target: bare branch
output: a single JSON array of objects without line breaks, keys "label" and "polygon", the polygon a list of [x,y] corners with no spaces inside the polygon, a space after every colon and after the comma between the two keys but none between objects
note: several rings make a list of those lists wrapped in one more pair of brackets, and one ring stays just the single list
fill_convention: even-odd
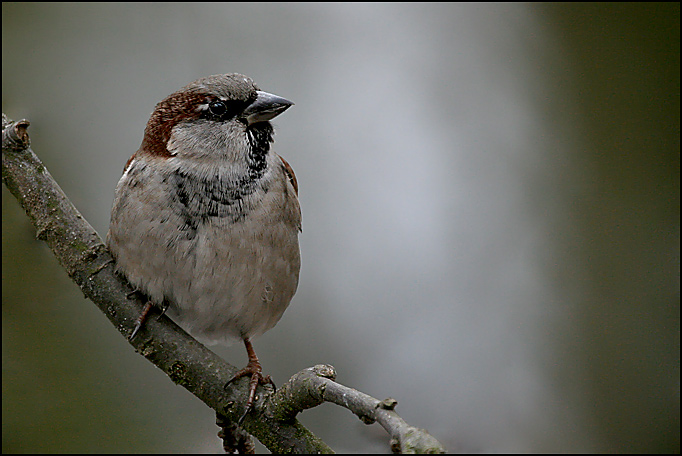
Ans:
[{"label": "bare branch", "polygon": [[[2,148],[2,181],[21,204],[37,230],[37,237],[48,244],[60,263],[86,296],[96,304],[124,337],[130,334],[145,302],[114,269],[114,261],[98,234],[76,209],[29,146],[28,121],[11,122],[3,113]],[[367,423],[378,422],[389,432],[394,452],[444,452],[444,448],[425,431],[408,425],[393,411],[396,401],[391,399],[380,401],[365,394],[334,382],[335,374],[333,366],[319,365],[304,370],[295,375],[274,394],[270,386],[260,388],[254,410],[247,415],[242,426],[274,453],[332,453],[331,449],[295,419],[297,413],[326,401],[335,403],[349,409]],[[129,341],[135,350],[166,373],[174,382],[183,386],[216,412],[226,447],[253,449],[241,431],[233,426],[244,412],[248,389],[248,379],[227,383],[239,369],[227,363],[189,335],[168,318],[164,316],[160,318],[150,318],[135,339]]]},{"label": "bare branch", "polygon": [[317,365],[311,368],[305,369],[296,374],[275,393],[266,406],[266,410],[280,421],[293,420],[296,414],[325,402],[331,402],[350,410],[366,424],[378,423],[391,435],[391,447],[395,453],[445,453],[445,448],[425,430],[408,425],[394,410],[397,400],[390,398],[381,401],[366,394],[335,382],[336,373],[334,367],[329,365]]}]

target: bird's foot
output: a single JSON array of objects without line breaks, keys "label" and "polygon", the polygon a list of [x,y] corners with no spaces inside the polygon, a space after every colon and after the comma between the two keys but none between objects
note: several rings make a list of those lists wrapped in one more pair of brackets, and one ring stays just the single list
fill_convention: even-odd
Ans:
[{"label": "bird's foot", "polygon": [[252,408],[255,400],[256,390],[259,384],[262,385],[269,384],[276,388],[274,383],[269,375],[265,376],[262,373],[262,367],[257,357],[249,340],[244,340],[249,357],[249,361],[246,367],[238,371],[231,379],[226,386],[243,377],[250,376],[249,387],[249,393],[246,405],[246,410],[237,423],[241,424],[246,416]]}]

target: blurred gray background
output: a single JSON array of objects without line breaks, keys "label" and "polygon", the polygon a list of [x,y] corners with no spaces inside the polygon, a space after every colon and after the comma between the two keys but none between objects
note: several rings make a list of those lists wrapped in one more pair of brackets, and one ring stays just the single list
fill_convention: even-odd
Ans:
[{"label": "blurred gray background", "polygon": [[[14,119],[29,118],[32,147],[91,225],[105,237],[114,188],[127,159],[139,146],[147,118],[158,101],[193,80],[214,73],[239,72],[252,76],[262,89],[289,98],[297,104],[276,120],[276,149],[297,170],[303,212],[302,267],[299,291],[279,325],[254,343],[266,371],[280,384],[301,369],[321,362],[336,366],[339,381],[376,397],[398,399],[397,411],[411,424],[427,429],[453,452],[679,452],[680,407],[679,4],[46,4],[2,3],[2,110]],[[2,189],[2,452],[222,452],[212,412],[135,352],[60,268],[10,193]],[[365,426],[348,411],[328,404],[302,415],[300,420],[339,452],[389,452],[388,437],[378,425]],[[236,367],[247,363],[242,345],[215,350]]]}]

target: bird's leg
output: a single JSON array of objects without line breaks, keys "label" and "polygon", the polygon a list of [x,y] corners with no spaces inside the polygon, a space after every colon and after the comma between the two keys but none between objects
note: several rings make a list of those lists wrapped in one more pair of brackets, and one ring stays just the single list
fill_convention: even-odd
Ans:
[{"label": "bird's leg", "polygon": [[147,301],[140,315],[137,320],[134,328],[131,334],[128,339],[132,341],[133,339],[144,324],[150,312],[154,305],[151,301]]},{"label": "bird's leg", "polygon": [[262,376],[262,368],[257,356],[249,339],[247,337],[244,341],[249,360],[247,366],[236,373],[228,383],[228,385],[238,379],[245,376],[250,376],[249,389],[249,394],[244,415],[240,418],[239,422],[240,424],[251,409],[253,405],[255,398],[256,389],[259,383],[263,385],[266,384],[270,384],[274,387],[274,383],[270,377],[271,376]]}]

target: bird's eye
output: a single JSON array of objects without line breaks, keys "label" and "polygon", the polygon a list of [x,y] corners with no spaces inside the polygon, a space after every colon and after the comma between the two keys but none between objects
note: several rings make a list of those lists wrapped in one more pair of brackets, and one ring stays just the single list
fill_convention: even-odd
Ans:
[{"label": "bird's eye", "polygon": [[226,105],[223,101],[219,100],[215,100],[217,101],[213,101],[209,104],[208,108],[211,114],[217,117],[222,117],[227,111],[227,107]]}]

